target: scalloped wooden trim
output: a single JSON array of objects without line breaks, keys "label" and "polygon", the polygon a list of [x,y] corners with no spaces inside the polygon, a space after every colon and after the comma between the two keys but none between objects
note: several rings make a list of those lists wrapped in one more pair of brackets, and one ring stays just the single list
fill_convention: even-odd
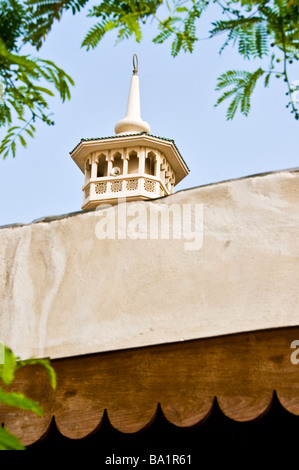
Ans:
[{"label": "scalloped wooden trim", "polygon": [[54,360],[53,364],[57,374],[57,391],[51,390],[46,372],[39,366],[19,369],[14,388],[39,401],[43,407],[45,414],[43,418],[12,408],[0,407],[0,420],[10,431],[18,435],[26,446],[40,439],[48,431],[53,415],[60,434],[70,438],[79,439],[93,433],[97,429],[106,409],[113,428],[126,433],[134,433],[148,426],[154,419],[159,402],[167,420],[177,426],[189,427],[205,420],[211,411],[215,396],[223,413],[231,419],[239,421],[253,420],[265,414],[271,403],[274,389],[284,409],[299,416],[299,365],[292,364],[290,357],[293,351],[290,347],[292,341],[299,338],[299,326],[217,337],[170,344]]}]

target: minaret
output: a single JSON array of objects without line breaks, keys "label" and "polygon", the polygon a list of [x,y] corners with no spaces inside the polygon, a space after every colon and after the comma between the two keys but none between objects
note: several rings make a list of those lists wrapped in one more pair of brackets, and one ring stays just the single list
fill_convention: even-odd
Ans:
[{"label": "minaret", "polygon": [[83,190],[84,196],[82,209],[96,208],[100,203],[117,203],[119,199],[136,200],[156,199],[173,193],[174,186],[188,174],[189,170],[178,150],[173,140],[151,135],[149,124],[141,118],[138,67],[138,60],[135,53],[133,59],[133,73],[131,79],[126,113],[125,117],[115,124],[115,136],[102,138],[82,139],[70,154],[74,161],[85,175]]}]

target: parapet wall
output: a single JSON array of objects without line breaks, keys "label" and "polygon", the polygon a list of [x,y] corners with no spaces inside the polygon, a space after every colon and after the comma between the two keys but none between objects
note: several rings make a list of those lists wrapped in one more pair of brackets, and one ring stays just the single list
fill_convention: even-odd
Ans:
[{"label": "parapet wall", "polygon": [[288,326],[298,326],[299,322],[299,171],[294,170],[255,176],[182,191],[168,197],[141,203],[122,203],[118,206],[42,220],[28,225],[5,227],[0,230],[0,340],[12,348],[16,354],[24,358],[31,356],[58,358],[97,352],[138,347],[241,332]]}]

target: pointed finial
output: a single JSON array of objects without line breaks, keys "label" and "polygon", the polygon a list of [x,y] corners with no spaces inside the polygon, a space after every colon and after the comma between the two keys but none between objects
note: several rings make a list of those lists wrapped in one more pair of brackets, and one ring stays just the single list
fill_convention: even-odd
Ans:
[{"label": "pointed finial", "polygon": [[133,56],[133,74],[131,80],[128,101],[126,115],[123,119],[116,123],[115,128],[115,132],[117,135],[124,134],[132,134],[139,133],[143,132],[150,133],[150,127],[146,121],[141,118],[140,109],[139,78],[137,74],[138,70],[138,58],[135,53]]},{"label": "pointed finial", "polygon": [[133,75],[138,73],[138,59],[137,54],[134,54],[133,57]]}]

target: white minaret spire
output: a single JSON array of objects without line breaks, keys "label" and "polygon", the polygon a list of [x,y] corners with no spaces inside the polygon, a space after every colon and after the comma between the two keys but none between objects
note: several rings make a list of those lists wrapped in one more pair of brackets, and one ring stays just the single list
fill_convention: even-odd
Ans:
[{"label": "white minaret spire", "polygon": [[126,114],[125,118],[117,122],[115,126],[115,131],[116,135],[134,134],[143,132],[150,133],[150,127],[146,121],[141,118],[140,105],[139,78],[137,74],[138,70],[138,59],[136,53],[133,56],[133,74],[131,80]]}]

